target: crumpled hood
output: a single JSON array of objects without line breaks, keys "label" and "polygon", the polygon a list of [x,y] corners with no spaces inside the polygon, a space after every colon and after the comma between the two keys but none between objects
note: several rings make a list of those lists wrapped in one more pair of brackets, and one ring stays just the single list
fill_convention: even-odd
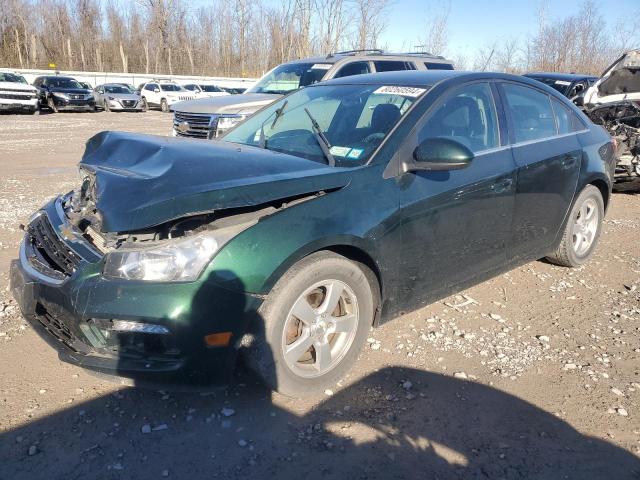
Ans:
[{"label": "crumpled hood", "polygon": [[95,177],[95,204],[102,220],[102,230],[106,232],[123,232],[140,230],[183,217],[223,209],[257,205],[281,199],[342,187],[348,184],[352,169],[330,167],[310,160],[258,148],[216,141],[212,142],[119,132],[101,132],[88,140],[80,168]]},{"label": "crumpled hood", "polygon": [[220,114],[244,114],[253,113],[264,106],[281,98],[281,95],[269,94],[241,94],[239,95],[228,95],[216,97],[204,98],[176,103],[171,107],[175,111],[189,113]]}]

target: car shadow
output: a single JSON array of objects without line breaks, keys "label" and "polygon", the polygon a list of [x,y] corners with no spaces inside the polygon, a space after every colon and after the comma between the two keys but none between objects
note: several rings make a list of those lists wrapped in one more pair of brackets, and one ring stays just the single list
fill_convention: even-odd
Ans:
[{"label": "car shadow", "polygon": [[[218,478],[341,479],[640,479],[640,461],[635,455],[606,441],[583,434],[558,417],[506,392],[475,382],[412,368],[388,367],[355,380],[330,395],[304,400],[285,398],[266,389],[251,373],[239,366],[228,389],[211,392],[172,392],[129,387],[70,407],[0,434],[0,479],[141,479],[166,477],[184,479]],[[195,297],[197,302],[205,302],[212,284]],[[246,307],[240,302],[231,303],[240,312]],[[203,313],[216,314],[199,305]]]}]

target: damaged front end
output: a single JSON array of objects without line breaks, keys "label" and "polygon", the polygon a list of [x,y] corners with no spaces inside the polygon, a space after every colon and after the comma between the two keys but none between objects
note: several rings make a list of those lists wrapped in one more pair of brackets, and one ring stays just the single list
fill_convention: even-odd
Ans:
[{"label": "damaged front end", "polygon": [[195,281],[214,255],[230,240],[262,219],[284,209],[323,195],[323,191],[270,201],[262,204],[218,210],[171,220],[154,226],[127,232],[109,232],[105,231],[95,197],[95,178],[89,171],[79,188],[62,199],[61,204],[70,225],[97,250],[105,255],[103,273],[104,277],[131,280],[165,282]]},{"label": "damaged front end", "polygon": [[609,67],[605,71],[600,78],[585,94],[584,109],[585,114],[596,124],[603,126],[615,140],[617,147],[617,155],[616,178],[619,181],[640,176],[640,50],[631,50],[622,55]]},{"label": "damaged front end", "polygon": [[608,104],[604,104],[589,108],[585,112],[593,122],[604,127],[614,139],[617,147],[617,155],[616,176],[618,180],[630,177],[640,177],[640,104],[632,101],[621,101]]},{"label": "damaged front end", "polygon": [[[91,370],[153,383],[159,374],[163,381],[206,383],[229,373],[247,326],[263,301],[259,291],[247,289],[247,277],[240,278],[228,264],[224,269],[212,266],[223,247],[262,221],[296,205],[314,199],[349,183],[348,175],[318,164],[256,150],[243,152],[236,147],[201,146],[187,142],[103,132],[89,142],[80,169],[82,184],[74,191],[50,201],[34,214],[26,227],[19,258],[11,264],[11,288],[23,314],[44,339],[57,348],[61,359]],[[235,163],[229,160],[229,151],[235,152]],[[234,258],[240,265],[252,259]]]}]

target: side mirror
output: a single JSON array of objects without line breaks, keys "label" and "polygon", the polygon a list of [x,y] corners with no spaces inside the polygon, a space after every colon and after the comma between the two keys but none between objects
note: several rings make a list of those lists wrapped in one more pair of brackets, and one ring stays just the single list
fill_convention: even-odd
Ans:
[{"label": "side mirror", "polygon": [[467,147],[461,143],[451,139],[442,137],[427,138],[414,150],[412,161],[403,163],[403,168],[405,172],[419,171],[440,171],[455,170],[465,168],[469,166],[474,157],[473,152]]},{"label": "side mirror", "polygon": [[160,89],[158,88],[154,88],[154,92],[157,93],[161,92],[160,91]]}]

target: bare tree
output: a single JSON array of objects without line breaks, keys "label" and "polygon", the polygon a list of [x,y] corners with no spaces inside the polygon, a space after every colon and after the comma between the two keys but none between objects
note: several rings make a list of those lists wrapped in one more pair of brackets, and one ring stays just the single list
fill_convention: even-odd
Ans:
[{"label": "bare tree", "polygon": [[451,10],[451,2],[440,4],[438,8],[428,12],[425,29],[427,33],[425,37],[419,39],[420,44],[419,47],[435,55],[440,55],[444,54],[448,44],[449,26],[449,17]]}]

